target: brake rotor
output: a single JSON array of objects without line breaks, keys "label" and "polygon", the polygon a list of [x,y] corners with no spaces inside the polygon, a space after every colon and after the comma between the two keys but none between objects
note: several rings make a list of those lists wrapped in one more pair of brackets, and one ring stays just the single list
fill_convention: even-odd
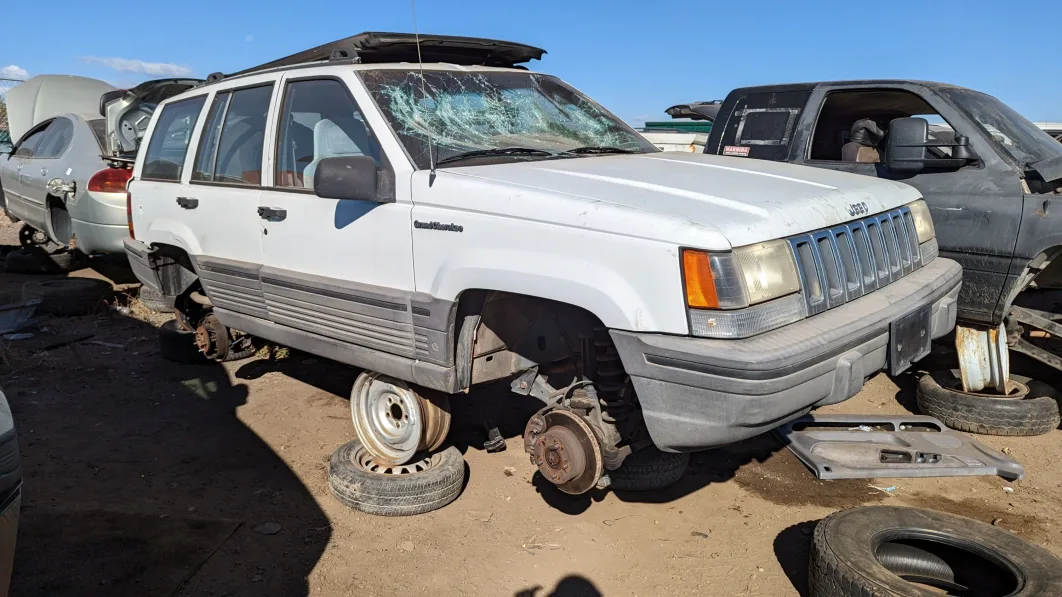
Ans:
[{"label": "brake rotor", "polygon": [[526,450],[544,478],[558,486],[561,491],[571,494],[582,494],[596,486],[603,473],[603,458],[600,443],[590,426],[581,416],[567,409],[559,408],[532,417],[525,430],[524,439]]},{"label": "brake rotor", "polygon": [[221,361],[229,354],[229,330],[211,313],[205,317],[195,332],[195,340],[200,352],[208,358]]}]

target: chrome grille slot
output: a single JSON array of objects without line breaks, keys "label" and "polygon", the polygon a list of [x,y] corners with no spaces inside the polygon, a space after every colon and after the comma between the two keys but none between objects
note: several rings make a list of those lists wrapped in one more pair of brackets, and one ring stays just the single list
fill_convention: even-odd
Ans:
[{"label": "chrome grille slot", "polygon": [[827,309],[845,303],[845,293],[840,270],[840,260],[833,242],[832,234],[828,232],[820,232],[813,235],[821,265],[822,270],[825,275],[825,283],[827,299]]},{"label": "chrome grille slot", "polygon": [[794,254],[809,316],[858,298],[888,284],[921,267],[922,263],[913,217],[908,208],[904,207],[828,229],[788,238]]},{"label": "chrome grille slot", "polygon": [[845,228],[835,232],[834,238],[840,259],[840,264],[843,275],[847,301],[853,299],[863,294],[862,290],[861,269],[856,256],[852,238],[849,230]]}]

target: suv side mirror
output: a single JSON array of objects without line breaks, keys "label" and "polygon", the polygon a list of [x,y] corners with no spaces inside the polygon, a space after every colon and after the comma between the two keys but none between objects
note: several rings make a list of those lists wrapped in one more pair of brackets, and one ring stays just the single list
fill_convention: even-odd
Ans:
[{"label": "suv side mirror", "polygon": [[384,203],[392,201],[386,198],[381,198],[377,187],[378,173],[377,164],[373,158],[366,156],[348,156],[322,159],[318,164],[314,176],[314,190],[316,195],[322,198],[349,200],[362,200]]},{"label": "suv side mirror", "polygon": [[[934,168],[961,168],[970,162],[978,159],[977,155],[969,146],[969,138],[957,134],[952,143],[928,141],[928,123],[926,119],[917,117],[893,119],[889,126],[885,160],[885,164],[888,169],[899,172],[918,172],[927,167]],[[926,149],[931,147],[951,148],[951,158],[930,157]]]}]

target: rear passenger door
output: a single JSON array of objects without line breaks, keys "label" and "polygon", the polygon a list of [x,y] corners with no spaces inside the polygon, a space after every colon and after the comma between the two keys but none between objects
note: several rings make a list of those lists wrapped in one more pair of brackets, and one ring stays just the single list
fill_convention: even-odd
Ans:
[{"label": "rear passenger door", "polygon": [[262,263],[262,227],[258,212],[261,195],[265,140],[273,132],[268,120],[275,88],[273,80],[267,79],[232,88],[217,90],[212,97],[200,132],[189,178],[188,193],[178,206],[185,210],[199,247],[195,259],[201,283],[215,307],[263,319],[267,317],[259,274]]},{"label": "rear passenger door", "polygon": [[[741,157],[779,161],[785,161],[789,158],[790,150],[805,106],[810,95],[809,90],[750,93],[737,99],[725,122],[717,120],[713,123],[713,134],[706,152]],[[716,135],[717,128],[721,136]]]}]

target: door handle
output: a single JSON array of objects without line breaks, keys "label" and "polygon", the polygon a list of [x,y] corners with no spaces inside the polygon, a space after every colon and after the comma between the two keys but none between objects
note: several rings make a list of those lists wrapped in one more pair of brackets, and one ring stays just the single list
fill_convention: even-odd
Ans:
[{"label": "door handle", "polygon": [[194,209],[198,206],[199,202],[198,198],[184,197],[177,197],[176,202],[181,208],[186,209]]},{"label": "door handle", "polygon": [[41,174],[42,176],[47,175],[48,171],[48,168],[44,167],[42,167],[41,170]]},{"label": "door handle", "polygon": [[263,219],[274,221],[283,221],[286,217],[286,210],[259,206],[258,209],[258,215]]}]

